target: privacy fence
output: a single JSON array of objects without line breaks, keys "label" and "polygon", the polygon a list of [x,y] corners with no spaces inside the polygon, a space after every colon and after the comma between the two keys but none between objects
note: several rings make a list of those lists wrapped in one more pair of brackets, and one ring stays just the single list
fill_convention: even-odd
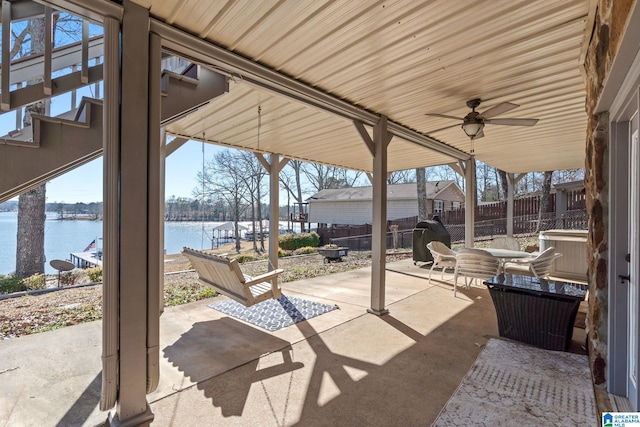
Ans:
[{"label": "privacy fence", "polygon": [[[514,200],[514,209],[513,228],[514,234],[531,235],[550,229],[587,229],[586,205],[583,191],[566,192],[561,198],[558,207],[556,194],[552,194],[545,213],[539,215],[540,200],[539,196]],[[362,225],[334,225],[327,227],[318,227],[317,231],[320,237],[320,244],[334,243],[355,250],[371,250],[372,224]],[[507,227],[506,212],[506,201],[477,206],[475,212],[475,241],[489,240],[496,236],[505,235]],[[417,216],[387,222],[387,248],[413,248],[413,231],[418,221]],[[464,209],[440,213],[440,218],[450,234],[452,243],[464,242],[465,235],[464,224]]]}]

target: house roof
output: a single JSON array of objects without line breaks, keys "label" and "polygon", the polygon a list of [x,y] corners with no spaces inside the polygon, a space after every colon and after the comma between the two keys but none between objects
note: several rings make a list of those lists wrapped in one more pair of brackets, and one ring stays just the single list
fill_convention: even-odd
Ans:
[{"label": "house roof", "polygon": [[[394,135],[388,149],[388,171],[452,163],[473,153],[477,159],[511,173],[584,167],[587,116],[585,112],[585,84],[580,71],[591,32],[596,2],[588,0],[545,1],[467,2],[401,0],[392,2],[338,0],[224,1],[204,2],[200,0],[132,0],[150,11],[153,31],[161,34],[166,51],[176,51],[231,78],[229,92],[165,128],[172,135],[368,172],[372,171],[372,155],[352,122],[361,121],[371,136],[371,127],[384,114]],[[483,138],[471,143],[454,118],[424,115],[431,112],[462,119],[470,110],[464,103],[472,98],[482,98],[481,111],[507,101],[521,106],[498,117],[540,119],[534,127],[486,125]]]},{"label": "house roof", "polygon": [[[368,186],[364,187],[355,187],[339,189],[324,189],[308,198],[307,201],[311,203],[322,201],[330,201],[334,202],[343,201],[368,201],[373,199],[373,187]],[[416,200],[417,196],[417,183],[408,183],[406,184],[396,184],[387,186],[387,200]],[[428,181],[426,185],[427,199],[433,199],[446,188],[453,185],[462,193],[455,181],[449,180],[441,181]]]}]

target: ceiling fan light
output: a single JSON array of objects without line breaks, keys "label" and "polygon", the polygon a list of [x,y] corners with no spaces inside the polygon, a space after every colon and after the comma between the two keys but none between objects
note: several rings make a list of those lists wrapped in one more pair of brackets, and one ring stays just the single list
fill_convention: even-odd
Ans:
[{"label": "ceiling fan light", "polygon": [[467,135],[471,138],[473,138],[477,136],[483,128],[485,124],[481,121],[466,121],[462,124],[462,128]]}]

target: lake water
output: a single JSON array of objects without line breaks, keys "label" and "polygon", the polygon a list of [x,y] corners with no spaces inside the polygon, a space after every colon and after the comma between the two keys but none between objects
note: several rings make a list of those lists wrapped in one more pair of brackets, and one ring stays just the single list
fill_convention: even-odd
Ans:
[{"label": "lake water", "polygon": [[[69,259],[72,252],[82,252],[94,239],[98,239],[98,246],[101,247],[102,221],[73,220],[57,221],[55,213],[48,213],[45,225],[45,254],[47,262],[45,264],[45,272],[51,274],[57,272],[48,264],[51,259]],[[179,253],[184,246],[196,249],[210,249],[218,244],[217,240],[212,241],[214,227],[222,224],[222,222],[172,222],[165,222],[165,248],[167,254]],[[0,274],[5,274],[15,271],[16,236],[17,230],[17,212],[0,212]],[[287,221],[280,222],[281,228],[287,228]],[[245,226],[249,226],[251,222],[240,222]],[[220,237],[224,237],[226,232],[222,231]],[[217,230],[214,237],[219,237]]]}]

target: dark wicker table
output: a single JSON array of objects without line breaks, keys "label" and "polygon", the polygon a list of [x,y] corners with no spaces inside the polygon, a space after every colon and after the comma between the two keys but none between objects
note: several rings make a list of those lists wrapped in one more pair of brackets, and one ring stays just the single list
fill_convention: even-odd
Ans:
[{"label": "dark wicker table", "polygon": [[580,284],[540,279],[533,277],[509,274],[500,274],[484,282],[488,288],[496,310],[499,332],[500,336],[533,345],[542,348],[552,350],[567,351],[572,339],[574,323],[580,302],[584,300],[587,286]]}]

